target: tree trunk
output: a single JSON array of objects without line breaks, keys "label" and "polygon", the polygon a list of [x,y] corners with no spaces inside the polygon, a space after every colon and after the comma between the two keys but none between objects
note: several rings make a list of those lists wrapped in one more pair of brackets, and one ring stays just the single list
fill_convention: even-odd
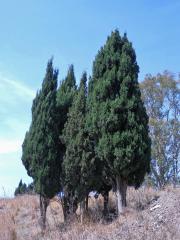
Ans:
[{"label": "tree trunk", "polygon": [[117,193],[117,203],[118,215],[122,214],[124,210],[124,206],[125,208],[127,204],[126,202],[126,198],[127,184],[125,180],[119,176],[116,176]]},{"label": "tree trunk", "polygon": [[175,159],[173,165],[173,187],[176,188],[178,180],[178,163],[177,159]]},{"label": "tree trunk", "polygon": [[77,200],[74,200],[73,197],[69,196],[64,196],[62,203],[63,208],[64,220],[66,222],[71,220],[71,219],[75,214],[78,207],[78,205]]},{"label": "tree trunk", "polygon": [[104,200],[104,208],[103,212],[104,216],[107,216],[109,212],[109,206],[108,208],[109,198],[109,191],[104,191],[103,195],[102,193]]},{"label": "tree trunk", "polygon": [[64,195],[61,199],[62,211],[63,209],[64,222],[66,221],[67,217],[67,211],[68,213],[67,204],[66,198]]},{"label": "tree trunk", "polygon": [[64,221],[66,222],[68,221],[70,217],[71,209],[72,208],[71,205],[70,194],[68,194],[68,192],[64,190],[63,204],[64,214]]},{"label": "tree trunk", "polygon": [[45,229],[46,227],[46,214],[47,208],[49,204],[49,199],[45,197],[43,197],[40,193],[40,210],[41,218],[42,228]]},{"label": "tree trunk", "polygon": [[88,196],[89,198],[88,193],[85,200],[85,210],[88,211]]},{"label": "tree trunk", "polygon": [[72,214],[76,214],[77,208],[78,210],[78,204],[77,199],[73,199],[72,202]]},{"label": "tree trunk", "polygon": [[85,206],[85,200],[84,200],[80,202],[80,221],[82,225],[83,223],[84,218]]}]

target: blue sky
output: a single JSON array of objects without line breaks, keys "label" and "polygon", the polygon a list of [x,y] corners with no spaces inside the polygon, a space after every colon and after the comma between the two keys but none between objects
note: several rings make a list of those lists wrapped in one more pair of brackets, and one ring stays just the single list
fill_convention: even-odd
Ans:
[{"label": "blue sky", "polygon": [[25,170],[21,162],[21,146],[25,133],[29,126],[31,118],[31,105],[36,91],[40,88],[45,71],[47,60],[54,55],[54,65],[59,68],[59,80],[65,76],[69,64],[74,64],[77,81],[84,70],[91,74],[91,70],[92,62],[98,50],[105,42],[107,37],[113,29],[118,28],[121,34],[127,32],[128,38],[132,41],[137,55],[137,59],[140,69],[139,80],[142,80],[147,73],[155,74],[166,69],[171,71],[177,75],[180,71],[179,67],[180,57],[180,1],[176,0],[137,1],[107,0],[100,1],[94,0],[33,0],[29,1],[19,0],[8,0],[4,1],[0,0],[1,11],[0,18],[0,196],[3,196],[5,189],[6,195],[11,196],[20,179],[26,182],[30,182]]}]

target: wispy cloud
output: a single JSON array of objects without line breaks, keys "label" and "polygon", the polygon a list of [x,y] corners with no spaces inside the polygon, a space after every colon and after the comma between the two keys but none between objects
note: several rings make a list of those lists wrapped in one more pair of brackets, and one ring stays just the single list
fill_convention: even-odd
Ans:
[{"label": "wispy cloud", "polygon": [[0,73],[0,128],[0,139],[10,135],[12,139],[13,138],[17,135],[17,139],[25,130],[24,129],[29,125],[32,100],[35,95],[35,91],[25,84],[21,82],[17,81],[14,80],[8,77],[4,76]]},{"label": "wispy cloud", "polygon": [[15,80],[16,78],[5,75],[0,72],[0,197],[3,193],[1,190],[2,186],[8,191],[8,195],[12,195],[15,187],[16,187],[20,178],[23,178],[26,182],[30,181],[22,164],[21,159],[21,148],[25,133],[28,129],[31,119],[31,110],[32,100],[35,95],[35,91],[25,83]]},{"label": "wispy cloud", "polygon": [[0,154],[15,152],[19,151],[21,148],[22,141],[26,131],[30,123],[30,111],[33,97],[35,96],[35,91],[25,84],[21,82],[5,76],[1,72],[0,75],[0,131]]},{"label": "wispy cloud", "polygon": [[21,150],[22,141],[21,140],[17,140],[13,139],[13,140],[4,139],[0,139],[0,154],[7,154],[17,152]]},{"label": "wispy cloud", "polygon": [[9,78],[5,77],[1,74],[0,75],[0,89],[6,89],[6,93],[8,93],[10,92],[20,97],[30,98],[32,99],[35,95],[35,91],[33,90],[29,87],[23,83]]}]

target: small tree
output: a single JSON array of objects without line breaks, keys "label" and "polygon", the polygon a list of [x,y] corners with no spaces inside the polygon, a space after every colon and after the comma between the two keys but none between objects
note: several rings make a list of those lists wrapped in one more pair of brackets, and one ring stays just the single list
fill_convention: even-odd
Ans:
[{"label": "small tree", "polygon": [[16,196],[22,194],[22,185],[23,187],[22,178],[19,183],[17,188],[15,190],[14,195]]},{"label": "small tree", "polygon": [[47,65],[46,74],[42,84],[42,89],[37,93],[36,97],[33,102],[32,111],[32,120],[30,128],[25,137],[22,150],[23,150],[22,161],[29,175],[33,178],[35,187],[35,191],[40,194],[40,207],[43,226],[45,228],[46,214],[46,210],[49,203],[49,199],[53,197],[59,190],[61,185],[60,182],[60,175],[61,167],[59,159],[59,154],[57,144],[58,140],[56,110],[56,97],[57,83],[58,71],[53,69],[53,62],[51,58]]},{"label": "small tree", "polygon": [[25,184],[27,183],[22,183],[22,178],[19,183],[17,188],[15,190],[14,194],[15,196],[23,194],[28,194],[33,193],[33,183],[32,183],[28,185]]},{"label": "small tree", "polygon": [[136,61],[136,55],[131,43],[128,40],[126,34],[121,38],[118,31],[116,29],[108,38],[106,44],[100,50],[97,55],[93,64],[93,72],[91,86],[91,97],[90,116],[92,128],[92,133],[94,137],[95,145],[95,150],[104,165],[102,169],[111,180],[116,182],[116,186],[118,199],[118,211],[119,215],[123,211],[123,207],[126,206],[126,193],[127,185],[131,185],[138,187],[142,182],[146,173],[149,172],[150,166],[150,139],[148,135],[148,119],[145,108],[141,99],[141,95],[138,83],[138,74],[139,68]]}]

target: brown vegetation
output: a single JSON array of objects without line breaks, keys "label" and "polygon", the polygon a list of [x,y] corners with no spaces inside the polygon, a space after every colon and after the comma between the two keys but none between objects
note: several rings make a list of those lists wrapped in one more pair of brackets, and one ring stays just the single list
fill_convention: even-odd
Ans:
[{"label": "brown vegetation", "polygon": [[80,224],[79,213],[79,208],[76,217],[68,224],[64,224],[62,210],[59,202],[54,199],[51,202],[47,212],[47,229],[44,231],[41,230],[40,222],[39,197],[27,195],[17,197],[13,199],[0,199],[0,239],[5,240],[31,240],[29,239],[38,240],[44,239],[56,240],[60,239],[67,240],[83,240],[87,239],[91,240],[100,239],[106,240],[115,239],[113,240],[122,239],[124,240],[129,239],[161,239],[176,240],[180,239],[180,212],[179,208],[180,204],[180,189],[173,189],[169,186],[165,190],[158,192],[150,188],[140,188],[138,191],[131,188],[128,189],[127,202],[127,207],[124,214],[121,217],[117,218],[114,210],[116,198],[114,193],[110,192],[109,218],[105,220],[102,215],[103,200],[100,196],[97,200],[93,198],[89,198],[89,210],[85,217],[84,224]]}]

